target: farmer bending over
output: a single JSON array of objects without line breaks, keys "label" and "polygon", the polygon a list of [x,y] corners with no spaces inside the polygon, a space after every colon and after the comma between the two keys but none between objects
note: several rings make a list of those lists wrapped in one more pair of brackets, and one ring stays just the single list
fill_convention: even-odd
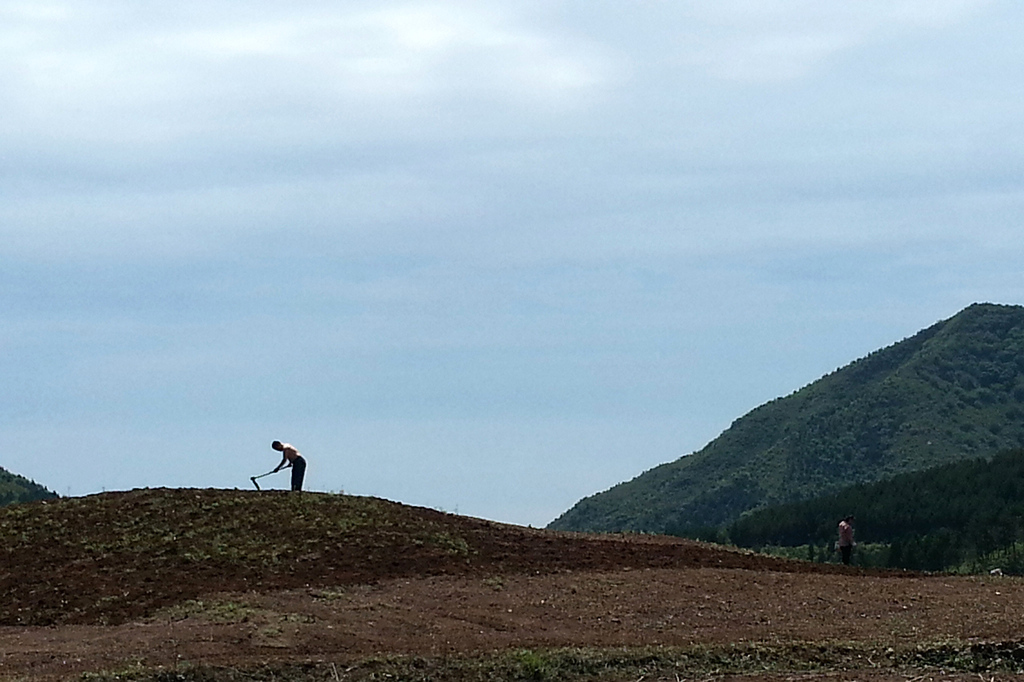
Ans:
[{"label": "farmer bending over", "polygon": [[281,462],[273,471],[275,473],[283,468],[292,467],[291,482],[291,490],[296,491],[301,491],[306,467],[306,462],[300,454],[292,445],[275,440],[272,444],[273,449],[283,453],[283,458]]}]

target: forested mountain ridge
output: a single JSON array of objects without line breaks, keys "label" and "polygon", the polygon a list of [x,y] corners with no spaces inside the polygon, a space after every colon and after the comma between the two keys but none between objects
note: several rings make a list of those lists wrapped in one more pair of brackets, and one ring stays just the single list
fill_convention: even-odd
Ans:
[{"label": "forested mountain ridge", "polygon": [[21,502],[26,502],[44,499],[49,499],[58,497],[56,493],[50,491],[34,482],[19,475],[9,472],[0,466],[0,506]]},{"label": "forested mountain ridge", "polygon": [[856,361],[783,398],[764,404],[742,417],[700,451],[647,471],[634,479],[582,500],[548,527],[561,530],[678,532],[688,528],[726,524],[747,510],[819,496],[853,484],[871,482],[968,458],[989,457],[1000,451],[1024,446],[1024,307],[976,303],[951,318],[939,322],[913,336]]}]

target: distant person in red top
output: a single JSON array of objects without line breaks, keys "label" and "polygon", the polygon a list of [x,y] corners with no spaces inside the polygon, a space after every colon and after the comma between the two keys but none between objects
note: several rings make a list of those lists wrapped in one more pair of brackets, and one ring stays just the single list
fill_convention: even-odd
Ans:
[{"label": "distant person in red top", "polygon": [[275,473],[283,468],[292,467],[291,482],[291,491],[301,491],[306,467],[306,462],[297,450],[292,445],[275,440],[272,444],[273,449],[283,454],[283,458],[281,462],[273,471]]},{"label": "distant person in red top", "polygon": [[853,539],[854,527],[853,529],[854,516],[850,515],[841,520],[838,526],[838,548],[841,554],[842,564],[849,565],[851,560],[852,550],[855,544]]}]

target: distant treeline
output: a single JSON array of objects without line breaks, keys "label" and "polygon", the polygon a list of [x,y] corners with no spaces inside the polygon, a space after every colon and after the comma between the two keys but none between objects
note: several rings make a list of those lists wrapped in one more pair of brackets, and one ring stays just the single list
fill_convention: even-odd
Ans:
[{"label": "distant treeline", "polygon": [[57,494],[23,477],[0,468],[0,506],[4,506],[9,504],[29,502],[44,499],[52,499],[58,497]]},{"label": "distant treeline", "polygon": [[828,547],[835,540],[838,521],[848,514],[856,515],[856,540],[860,543],[886,547],[878,561],[886,566],[922,570],[979,569],[996,562],[1005,572],[1024,573],[1024,448],[1001,453],[990,460],[978,459],[958,462],[876,483],[856,485],[827,496],[801,502],[765,508],[747,514],[732,523],[718,528],[690,529],[676,528],[676,534],[726,542],[747,548],[786,547],[808,547],[807,556],[816,556],[813,547]]}]

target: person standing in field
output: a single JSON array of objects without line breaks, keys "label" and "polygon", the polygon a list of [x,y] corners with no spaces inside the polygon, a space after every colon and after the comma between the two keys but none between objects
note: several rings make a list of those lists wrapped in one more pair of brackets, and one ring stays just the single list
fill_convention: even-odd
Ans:
[{"label": "person standing in field", "polygon": [[838,548],[840,552],[843,565],[849,565],[851,560],[852,550],[855,544],[853,538],[853,526],[854,516],[850,515],[840,521],[838,527]]},{"label": "person standing in field", "polygon": [[272,444],[272,449],[282,453],[283,457],[282,462],[272,471],[275,473],[283,468],[292,467],[291,480],[291,491],[301,491],[306,467],[306,462],[299,452],[292,445],[275,440]]}]

